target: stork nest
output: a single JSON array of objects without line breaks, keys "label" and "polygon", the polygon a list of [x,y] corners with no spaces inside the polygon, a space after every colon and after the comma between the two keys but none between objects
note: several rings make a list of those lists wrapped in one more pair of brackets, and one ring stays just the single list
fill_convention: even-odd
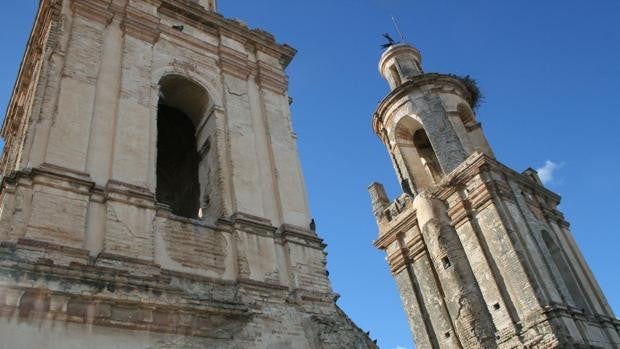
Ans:
[{"label": "stork nest", "polygon": [[484,97],[482,93],[476,80],[468,75],[464,76],[461,76],[453,74],[448,74],[457,79],[463,83],[467,89],[470,95],[470,103],[473,110],[477,110],[484,101]]}]

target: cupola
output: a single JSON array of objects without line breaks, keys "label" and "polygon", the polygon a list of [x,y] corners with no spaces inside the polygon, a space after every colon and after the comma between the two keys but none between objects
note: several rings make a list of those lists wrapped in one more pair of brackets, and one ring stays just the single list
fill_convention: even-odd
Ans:
[{"label": "cupola", "polygon": [[379,71],[388,82],[392,91],[395,89],[406,81],[410,80],[414,77],[423,73],[421,63],[421,55],[418,49],[406,43],[401,43],[390,46],[383,54],[379,63]]}]

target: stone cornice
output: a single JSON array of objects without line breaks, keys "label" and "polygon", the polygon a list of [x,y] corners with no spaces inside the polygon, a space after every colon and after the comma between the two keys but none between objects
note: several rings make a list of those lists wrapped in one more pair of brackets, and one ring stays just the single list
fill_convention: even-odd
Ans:
[{"label": "stone cornice", "polygon": [[292,243],[305,246],[306,247],[322,250],[327,247],[323,240],[324,239],[319,238],[315,232],[296,226],[288,224],[282,224],[278,230],[280,236],[283,243]]},{"label": "stone cornice", "polygon": [[159,19],[140,10],[131,7],[127,7],[123,21],[121,26],[126,34],[142,40],[149,43],[154,44],[158,39],[160,35],[159,24]]},{"label": "stone cornice", "polygon": [[405,242],[405,246],[402,246],[398,249],[388,254],[387,259],[390,269],[393,274],[397,274],[404,270],[409,263],[414,263],[425,255],[426,255],[427,251],[425,243],[421,235],[416,235],[415,237]]},{"label": "stone cornice", "polygon": [[160,11],[170,10],[179,15],[189,20],[200,23],[205,26],[220,30],[230,35],[241,38],[247,42],[251,42],[255,45],[267,47],[281,63],[283,69],[287,66],[296,54],[296,50],[285,44],[278,44],[272,35],[265,31],[258,29],[250,29],[246,26],[238,21],[225,18],[220,14],[207,10],[195,3],[187,0],[161,0]]},{"label": "stone cornice", "polygon": [[378,248],[384,250],[388,248],[391,244],[397,240],[400,234],[405,232],[418,224],[417,218],[417,214],[416,210],[411,207],[406,210],[404,215],[399,215],[394,225],[390,226],[387,230],[382,232],[380,236],[373,244]]},{"label": "stone cornice", "polygon": [[[558,204],[561,200],[560,196],[537,183],[525,175],[519,173],[504,165],[498,161],[482,153],[476,152],[449,174],[438,184],[426,191],[431,195],[440,199],[445,200],[457,190],[462,187],[472,178],[479,173],[493,170],[501,173],[505,175],[509,178],[528,188],[554,203]],[[510,190],[510,188],[505,188],[505,190]],[[495,181],[496,185],[499,182]]]},{"label": "stone cornice", "polygon": [[106,25],[110,23],[114,15],[113,11],[110,11],[110,0],[73,0],[71,3],[71,8],[76,15],[79,15],[84,17]]},{"label": "stone cornice", "polygon": [[20,117],[22,113],[18,113],[23,94],[27,91],[31,84],[33,75],[33,69],[42,58],[45,44],[47,37],[46,32],[49,28],[53,18],[60,13],[59,4],[58,0],[44,0],[40,2],[37,16],[30,34],[22,62],[21,63],[13,90],[11,98],[7,106],[6,115],[0,133],[1,138],[7,139],[11,132],[16,132],[17,126],[21,124]]},{"label": "stone cornice", "polygon": [[[238,284],[209,279],[191,279],[186,275],[165,272],[155,265],[138,261],[117,260],[117,256],[101,256],[96,260],[89,260],[87,251],[63,248],[54,249],[53,245],[38,246],[21,240],[11,247],[4,243],[0,247],[0,285],[0,293],[7,295],[0,306],[0,315],[12,314],[29,319],[48,319],[51,315],[56,320],[79,323],[86,323],[100,326],[204,337],[211,337],[216,329],[232,335],[254,316],[254,312],[246,305],[240,302],[236,292],[230,292],[228,298],[199,298],[176,286],[172,279],[179,278],[212,288],[239,289]],[[123,270],[104,265],[116,265],[120,262],[134,265],[131,269]],[[45,274],[45,287],[41,282],[35,290],[30,284]],[[55,251],[60,257],[49,260],[50,251]],[[224,327],[215,320],[227,318]],[[69,289],[62,285],[73,285]],[[58,265],[60,260],[67,264]]]},{"label": "stone cornice", "polygon": [[[0,293],[4,295],[0,310],[0,316],[11,314],[30,319],[44,319],[53,316],[55,320],[134,330],[204,337],[212,337],[215,332],[229,336],[240,329],[256,314],[251,299],[257,297],[264,301],[269,297],[275,302],[296,301],[302,306],[311,303],[334,304],[335,295],[331,292],[317,292],[301,288],[290,290],[288,286],[247,279],[223,280],[163,269],[155,263],[120,255],[106,254],[90,257],[88,251],[39,241],[21,239],[14,243],[0,242]],[[212,290],[209,297],[197,297],[193,290],[204,292]],[[31,287],[34,280],[39,280],[36,288]],[[179,287],[181,279],[183,285],[195,285],[191,287]]]},{"label": "stone cornice", "polygon": [[78,172],[73,171],[56,166],[45,164],[41,165],[43,166],[33,169],[28,168],[20,171],[15,171],[6,176],[2,177],[2,181],[0,183],[0,195],[7,185],[19,182],[23,179],[34,180],[37,176],[46,177],[52,180],[61,180],[72,183],[79,186],[82,191],[85,187],[87,190],[95,188],[95,183],[91,181],[88,175]]},{"label": "stone cornice", "polygon": [[272,236],[277,232],[277,228],[272,225],[270,220],[264,218],[241,212],[237,212],[230,218],[232,225],[237,227],[241,227],[255,231],[261,231],[265,235]]},{"label": "stone cornice", "polygon": [[248,55],[228,47],[220,45],[219,49],[220,63],[221,68],[223,72],[241,79],[245,80],[249,77],[251,69],[250,70],[248,59]]},{"label": "stone cornice", "polygon": [[450,75],[435,73],[426,73],[415,77],[399,86],[388,94],[380,103],[372,117],[372,126],[375,134],[381,137],[381,128],[385,121],[384,119],[388,110],[393,104],[406,96],[413,91],[430,85],[435,85],[448,84],[455,88],[467,100],[472,99],[467,88],[457,77]]},{"label": "stone cornice", "polygon": [[205,52],[211,53],[215,56],[218,52],[218,46],[208,42],[199,39],[185,33],[164,25],[160,23],[159,28],[161,36],[175,43],[179,42],[182,46],[190,50],[203,56],[205,56]]},{"label": "stone cornice", "polygon": [[408,250],[402,248],[397,251],[387,256],[386,259],[390,267],[390,271],[394,274],[397,274],[406,268],[407,264],[409,263],[409,259],[407,258],[408,254]]},{"label": "stone cornice", "polygon": [[426,246],[424,241],[422,237],[422,235],[416,235],[415,237],[407,242],[406,246],[409,251],[409,256],[413,261],[417,260],[423,255],[426,253]]},{"label": "stone cornice", "polygon": [[257,64],[258,70],[258,74],[257,78],[260,85],[265,88],[269,90],[278,94],[284,94],[288,89],[288,81],[287,76],[283,74],[281,70],[273,68],[271,65],[259,61]]},{"label": "stone cornice", "polygon": [[417,48],[407,44],[402,43],[393,45],[384,52],[381,57],[379,61],[379,65],[378,67],[380,72],[384,72],[386,67],[386,63],[396,56],[406,53],[413,55],[417,58],[418,63],[422,64],[422,58],[420,52]]},{"label": "stone cornice", "polygon": [[[512,180],[531,189],[551,202],[559,203],[560,197],[524,175],[511,169],[482,153],[475,153],[448,175],[438,184],[426,190],[426,194],[444,201],[464,188],[471,179],[484,172],[495,171],[502,173]],[[492,198],[491,192],[495,192],[503,199],[514,200],[510,186],[504,181],[494,179],[484,181],[470,192],[467,198],[452,203],[449,209],[449,214],[454,224],[459,225],[466,221],[472,209],[480,210],[491,202]],[[399,199],[388,206],[385,211],[394,212],[393,205],[398,206],[397,215],[393,215],[389,219],[384,217],[378,221],[380,228],[380,237],[373,243],[377,248],[385,250],[405,232],[417,224],[416,211],[411,205],[398,205]],[[561,223],[564,222],[563,217],[558,210],[543,210],[546,215]]]}]

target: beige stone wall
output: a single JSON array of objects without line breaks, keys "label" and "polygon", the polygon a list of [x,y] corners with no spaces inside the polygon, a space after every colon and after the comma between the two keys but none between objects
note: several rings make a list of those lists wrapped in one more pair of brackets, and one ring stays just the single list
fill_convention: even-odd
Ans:
[{"label": "beige stone wall", "polygon": [[[158,84],[162,77],[172,74],[183,76],[201,85],[209,94],[208,109],[197,123],[200,128],[197,137],[201,150],[208,142],[210,150],[201,164],[200,179],[205,204],[204,221],[213,223],[221,217],[239,212],[266,219],[275,227],[288,224],[306,229],[310,221],[303,181],[290,119],[283,62],[289,59],[295,51],[274,43],[272,38],[205,12],[230,28],[215,30],[197,22],[179,18],[172,6],[140,1],[129,1],[125,7],[90,1],[46,1],[41,8],[53,18],[47,28],[54,33],[42,44],[45,54],[42,61],[45,84],[32,82],[32,89],[45,97],[25,121],[33,130],[23,142],[33,145],[27,149],[7,143],[5,172],[43,165],[107,188],[116,187],[148,193],[155,191]],[[89,204],[88,195],[79,204],[74,194],[36,190],[34,227],[62,231],[74,247],[87,246],[95,254],[103,250],[118,253],[131,253],[147,259],[153,256],[152,227],[153,208],[132,208],[131,198],[120,199],[131,203],[107,202]],[[65,203],[87,222],[46,222],[48,228],[36,222],[37,217],[57,215]],[[40,205],[49,201],[63,202],[51,211],[40,210]],[[170,27],[185,21],[182,33]],[[9,155],[17,153],[21,161],[10,161]],[[97,236],[84,236],[84,225],[88,226],[86,233]]]},{"label": "beige stone wall", "polygon": [[[180,271],[161,269],[159,265],[128,257],[102,254],[95,260],[90,259],[86,251],[61,247],[30,240],[13,244],[2,243],[0,250],[0,322],[1,348],[257,348],[377,348],[333,303],[334,294],[298,289],[293,293],[286,287],[248,280],[229,281],[200,275],[196,272],[188,273],[196,265],[187,265]],[[169,257],[183,263],[176,255]]]},{"label": "beige stone wall", "polygon": [[[0,193],[0,348],[109,348],[112,342],[116,348],[374,348],[375,344],[338,309],[325,268],[324,243],[310,227],[310,217],[291,119],[285,70],[296,50],[277,43],[270,34],[216,14],[214,1],[174,0],[43,0],[2,132],[7,141],[0,165],[2,176]],[[178,90],[174,107],[188,115],[196,131],[200,209],[198,218],[177,217],[167,204],[156,201],[157,177],[158,103],[166,97],[159,83],[172,80]]]},{"label": "beige stone wall", "polygon": [[[43,96],[25,122],[32,130],[23,141],[30,147],[7,144],[7,154],[16,153],[21,159],[18,163],[5,156],[5,173],[46,163],[88,175],[97,185],[104,186],[111,180],[154,191],[156,153],[158,84],[162,77],[172,74],[183,76],[201,85],[209,94],[209,108],[198,123],[206,122],[205,129],[198,135],[201,148],[209,139],[215,156],[207,161],[209,166],[203,169],[203,187],[208,188],[217,203],[208,212],[212,214],[241,212],[269,219],[274,225],[289,224],[307,228],[310,220],[303,180],[298,159],[294,133],[291,129],[283,61],[289,60],[294,50],[277,45],[265,34],[251,31],[239,24],[225,21],[213,14],[213,18],[228,24],[230,29],[214,30],[202,24],[178,17],[172,7],[139,1],[131,2],[124,8],[96,2],[48,1],[54,20],[49,26],[57,29],[43,47],[45,54],[40,60],[45,83],[32,82],[32,90]],[[171,27],[180,23],[185,27],[181,33]]]},{"label": "beige stone wall", "polygon": [[[438,347],[453,347],[453,338],[445,334],[458,328],[460,321],[471,322],[461,310],[455,312],[452,304],[454,290],[463,290],[459,283],[467,279],[464,275],[456,279],[445,278],[445,269],[469,267],[473,272],[476,282],[467,282],[470,286],[474,285],[480,293],[477,298],[488,309],[495,331],[496,343],[491,347],[508,348],[523,346],[541,348],[592,345],[603,348],[613,348],[617,342],[619,322],[606,303],[605,298],[582,257],[575,254],[576,246],[561,242],[571,235],[562,216],[556,207],[560,198],[526,176],[512,171],[490,158],[478,153],[473,155],[443,181],[424,194],[445,202],[446,210],[467,258],[463,260],[455,259],[454,249],[446,253],[450,264],[444,264],[433,240],[442,236],[424,235],[421,231],[428,220],[428,208],[420,215],[421,206],[405,196],[384,207],[384,212],[378,214],[380,237],[375,244],[388,253],[388,261],[395,276],[418,343],[429,343],[436,337]],[[550,232],[553,239],[557,239],[565,263],[559,264],[543,237],[542,230]],[[457,342],[466,347],[478,347],[465,342],[460,335]],[[476,325],[482,326],[478,315],[474,315]]]}]

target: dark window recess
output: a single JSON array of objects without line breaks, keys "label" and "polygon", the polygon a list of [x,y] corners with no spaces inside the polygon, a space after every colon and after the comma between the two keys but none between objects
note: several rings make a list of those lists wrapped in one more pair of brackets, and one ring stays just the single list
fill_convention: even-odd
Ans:
[{"label": "dark window recess", "polygon": [[392,218],[391,211],[388,209],[384,211],[386,218],[389,221],[391,221],[393,217]]},{"label": "dark window recess", "polygon": [[499,310],[500,308],[500,307],[499,303],[495,303],[493,306],[494,311],[495,310]]},{"label": "dark window recess", "polygon": [[414,195],[409,182],[407,179],[403,179],[401,182],[401,187],[404,193],[412,196]]},{"label": "dark window recess", "polygon": [[450,338],[451,335],[450,332],[445,332],[445,338]]},{"label": "dark window recess", "polygon": [[185,217],[194,218],[198,217],[200,188],[198,177],[198,167],[200,160],[197,150],[194,125],[188,116],[181,111],[163,104],[159,104],[157,119],[158,134],[157,141],[157,184],[156,197],[158,201],[169,205],[174,214]]},{"label": "dark window recess", "polygon": [[442,260],[442,264],[444,269],[448,269],[451,265],[451,263],[448,257],[443,257]]},{"label": "dark window recess", "polygon": [[413,140],[415,146],[417,150],[420,157],[424,162],[426,170],[431,176],[431,179],[435,182],[439,181],[442,176],[442,171],[438,159],[431,143],[424,129],[419,129],[414,133]]}]

